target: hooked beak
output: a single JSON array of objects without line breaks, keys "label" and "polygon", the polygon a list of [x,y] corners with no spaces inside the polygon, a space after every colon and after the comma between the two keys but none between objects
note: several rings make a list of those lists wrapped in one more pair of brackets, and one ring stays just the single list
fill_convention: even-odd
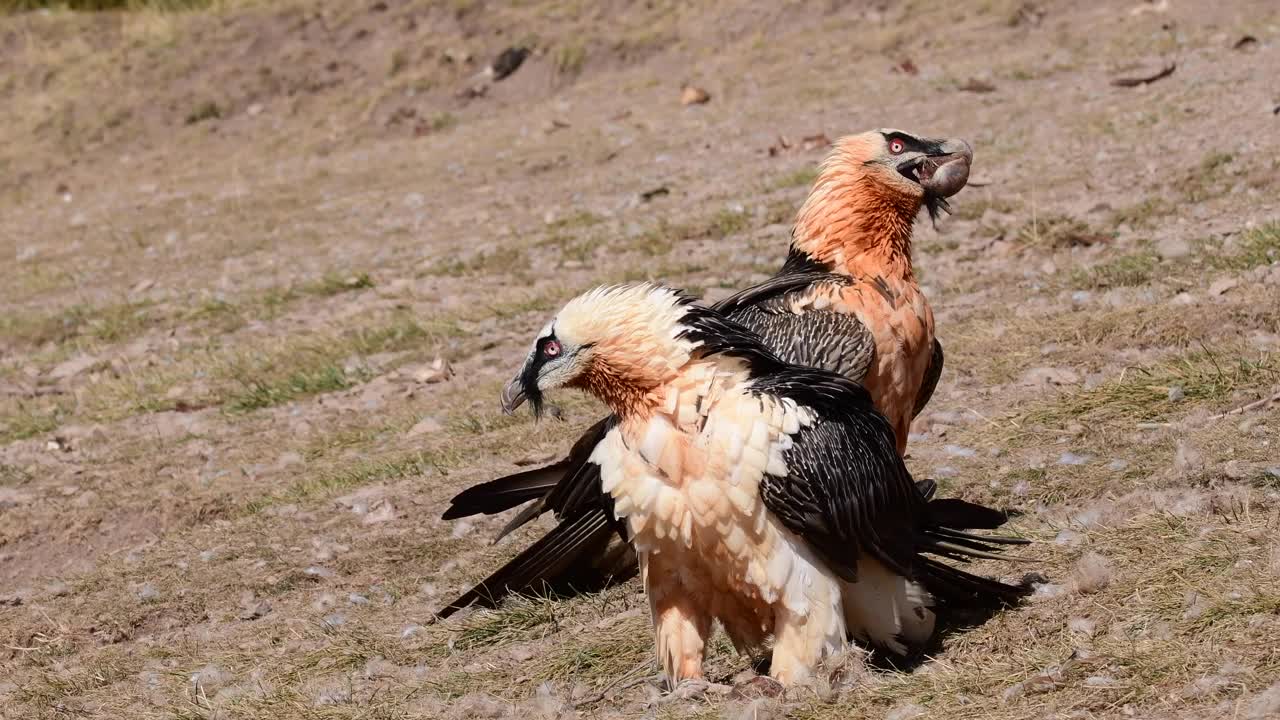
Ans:
[{"label": "hooked beak", "polygon": [[513,414],[517,408],[525,402],[526,396],[522,382],[522,375],[518,375],[509,382],[502,392],[501,397],[502,408],[505,415],[509,415]]}]

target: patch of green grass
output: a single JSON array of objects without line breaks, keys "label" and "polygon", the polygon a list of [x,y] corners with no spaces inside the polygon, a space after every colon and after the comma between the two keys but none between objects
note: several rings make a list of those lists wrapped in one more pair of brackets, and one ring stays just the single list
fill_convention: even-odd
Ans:
[{"label": "patch of green grass", "polygon": [[1162,197],[1156,196],[1147,198],[1136,204],[1112,210],[1108,219],[1107,226],[1117,226],[1123,224],[1127,224],[1134,228],[1150,228],[1160,216],[1172,214],[1173,209],[1169,202]]},{"label": "patch of green grass", "polygon": [[319,280],[304,284],[298,289],[303,294],[322,297],[328,297],[346,292],[375,287],[369,273],[360,273],[346,276],[330,273],[325,275]]},{"label": "patch of green grass", "polygon": [[353,465],[318,472],[299,479],[287,487],[281,495],[258,498],[244,505],[246,512],[252,514],[281,502],[301,502],[330,496],[358,487],[412,477],[419,477],[434,473],[444,475],[461,464],[463,457],[461,453],[450,450],[421,450],[393,457],[359,461]]},{"label": "patch of green grass", "polygon": [[467,618],[453,642],[453,649],[465,651],[481,647],[498,645],[519,640],[538,639],[559,630],[558,602],[551,598],[517,596],[503,603],[500,609],[481,611]]},{"label": "patch of green grass", "polygon": [[601,216],[586,210],[581,210],[562,218],[556,219],[546,226],[553,234],[557,231],[578,228],[584,228],[593,226],[598,224],[604,220]]},{"label": "patch of green grass", "polygon": [[587,56],[586,48],[579,44],[574,43],[555,48],[553,55],[553,63],[558,74],[565,75],[576,75],[583,69]]},{"label": "patch of green grass", "polygon": [[770,190],[778,190],[799,187],[806,187],[811,186],[818,176],[819,172],[819,168],[815,165],[807,165],[790,172],[783,175],[775,179],[770,185]]},{"label": "patch of green grass", "polygon": [[0,445],[27,439],[52,432],[61,424],[61,409],[57,407],[51,408],[37,408],[19,402],[15,412],[0,415]]},{"label": "patch of green grass", "polygon": [[478,252],[466,257],[453,256],[442,258],[423,273],[433,276],[460,277],[478,275],[503,274],[515,274],[529,267],[527,252],[519,248],[503,248],[485,252]]},{"label": "patch of green grass", "polygon": [[582,635],[575,635],[546,655],[534,672],[536,681],[576,679],[574,680],[609,682],[650,662],[656,663],[651,629],[646,617],[635,617],[605,629]]},{"label": "patch of green grass", "polygon": [[1153,251],[1144,249],[1088,268],[1078,269],[1072,272],[1071,281],[1074,286],[1095,289],[1144,285],[1152,281],[1156,269],[1159,264],[1159,258]]},{"label": "patch of green grass", "polygon": [[428,117],[426,123],[428,129],[432,132],[441,132],[452,128],[456,126],[458,121],[456,116],[446,111],[439,111]]},{"label": "patch of green grass", "polygon": [[247,412],[314,395],[346,389],[370,379],[372,372],[362,367],[347,371],[339,362],[352,355],[363,356],[399,350],[413,346],[431,335],[429,331],[409,318],[402,316],[382,326],[361,329],[335,341],[305,346],[289,347],[272,356],[242,356],[221,373],[232,380],[235,389],[226,394],[221,403],[229,413]]},{"label": "patch of green grass", "polygon": [[[1220,405],[1238,390],[1265,387],[1280,380],[1280,362],[1272,354],[1264,353],[1252,356],[1225,354],[1204,349],[1146,367],[1126,369],[1118,378],[1092,389],[1066,395],[1046,406],[1031,411],[1025,418],[1027,423],[1061,426],[1073,421],[1097,428],[1123,422],[1166,421],[1181,411],[1200,405]],[[1182,388],[1182,400],[1170,400],[1170,389],[1174,387]]]},{"label": "patch of green grass", "polygon": [[407,52],[403,49],[397,49],[392,52],[390,58],[388,72],[388,76],[393,77],[397,75],[407,67],[409,63],[409,57]]},{"label": "patch of green grass", "polygon": [[739,233],[751,226],[751,219],[745,211],[737,211],[725,208],[719,211],[710,220],[707,227],[713,238],[720,239]]},{"label": "patch of green grass", "polygon": [[206,100],[197,105],[193,110],[186,115],[184,122],[188,125],[193,125],[208,120],[222,118],[223,111],[216,101],[210,100]]},{"label": "patch of green grass", "polygon": [[0,318],[0,331],[9,339],[28,346],[39,346],[49,343],[57,345],[81,338],[107,342],[114,342],[133,335],[149,326],[155,319],[153,303],[147,301],[119,303],[96,307],[80,303],[48,315],[24,314],[10,314]]},{"label": "patch of green grass", "polygon": [[1244,232],[1240,236],[1233,252],[1229,254],[1219,252],[1208,254],[1208,263],[1212,268],[1221,270],[1242,271],[1280,261],[1280,222],[1273,222]]},{"label": "patch of green grass", "polygon": [[0,486],[10,486],[23,484],[30,481],[32,478],[31,474],[22,468],[4,463],[0,463]]},{"label": "patch of green grass", "polygon": [[1049,215],[1030,219],[1016,232],[1017,241],[1027,245],[1062,248],[1091,245],[1110,238],[1092,229],[1088,224],[1078,219],[1060,215]]},{"label": "patch of green grass", "polygon": [[243,380],[243,389],[227,399],[223,405],[230,413],[247,412],[280,404],[302,397],[342,390],[369,379],[368,371],[360,370],[350,373],[335,364],[323,364],[318,367],[295,371],[283,379],[249,378]]}]

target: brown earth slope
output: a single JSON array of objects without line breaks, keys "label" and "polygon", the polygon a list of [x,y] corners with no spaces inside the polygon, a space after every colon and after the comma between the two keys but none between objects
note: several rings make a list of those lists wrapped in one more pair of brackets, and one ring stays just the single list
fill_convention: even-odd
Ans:
[{"label": "brown earth slope", "polygon": [[[22,718],[589,717],[1269,718],[1280,711],[1280,403],[1264,402],[1280,390],[1280,9],[1272,2],[1008,2],[648,3],[223,0],[187,14],[47,12],[0,16],[0,717]],[[542,529],[487,546],[504,517],[448,524],[437,517],[457,489],[557,453],[599,410],[584,400],[564,397],[565,423],[502,417],[497,393],[546,315],[574,293],[600,282],[651,277],[715,297],[762,278],[780,263],[790,221],[824,150],[821,138],[879,126],[968,138],[976,150],[974,181],[935,230],[922,221],[915,252],[949,357],[940,389],[917,424],[908,464],[955,495],[1022,510],[1012,529],[1038,541],[1027,566],[1051,579],[1027,606],[944,638],[935,656],[913,670],[868,669],[851,655],[822,683],[775,700],[728,697],[725,686],[751,665],[719,640],[711,661],[713,685],[687,697],[659,698],[643,599],[636,584],[568,602],[523,601],[432,626],[429,612]],[[483,68],[511,45],[533,50],[511,77],[492,83]],[[707,90],[708,104],[681,106],[685,82]],[[1112,81],[1148,77],[1172,63],[1172,75],[1128,87]]]}]

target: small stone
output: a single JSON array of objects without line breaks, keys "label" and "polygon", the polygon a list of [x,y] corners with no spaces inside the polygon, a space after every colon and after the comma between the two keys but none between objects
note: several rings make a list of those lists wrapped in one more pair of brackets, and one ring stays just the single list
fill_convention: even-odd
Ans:
[{"label": "small stone", "polygon": [[251,103],[246,109],[246,114],[251,117],[255,117],[261,114],[264,108],[262,104],[258,103]]},{"label": "small stone", "polygon": [[1239,285],[1238,281],[1232,278],[1222,278],[1213,282],[1208,289],[1208,294],[1212,296],[1220,296],[1235,288]]},{"label": "small stone", "polygon": [[332,627],[338,627],[344,625],[346,621],[346,617],[344,613],[331,613],[323,618],[323,621],[328,625]]},{"label": "small stone", "polygon": [[1190,243],[1186,240],[1181,238],[1167,237],[1157,242],[1155,250],[1158,255],[1163,258],[1180,258],[1191,254],[1192,250]]},{"label": "small stone", "polygon": [[414,370],[411,376],[416,382],[430,384],[442,382],[452,377],[453,371],[448,361],[441,357],[437,357],[428,365],[424,365]]},{"label": "small stone", "polygon": [[681,104],[685,106],[708,103],[711,98],[710,94],[704,89],[691,85],[687,85],[683,87],[680,98]]},{"label": "small stone", "polygon": [[409,438],[418,437],[429,434],[438,432],[443,429],[443,425],[439,421],[432,417],[425,417],[420,420],[411,427],[406,434]]},{"label": "small stone", "polygon": [[80,374],[88,370],[100,362],[98,358],[86,355],[80,355],[63,362],[53,368],[49,373],[49,377],[56,380],[60,380],[70,378]]},{"label": "small stone", "polygon": [[944,452],[950,456],[955,457],[971,458],[976,456],[977,452],[972,448],[954,445],[944,445]]},{"label": "small stone", "polygon": [[310,566],[303,572],[309,576],[323,578],[331,578],[334,574],[332,571],[320,566]]},{"label": "small stone", "polygon": [[150,583],[145,583],[138,589],[138,595],[139,599],[145,602],[157,599],[159,596],[159,591]]},{"label": "small stone", "polygon": [[1175,385],[1168,388],[1167,397],[1170,402],[1179,402],[1186,398],[1184,389],[1180,386]]},{"label": "small stone", "polygon": [[365,605],[369,603],[368,597],[357,593],[350,593],[347,600],[353,605]]},{"label": "small stone", "polygon": [[1117,472],[1127,469],[1129,465],[1128,461],[1121,459],[1114,459],[1108,465],[1108,469]]}]

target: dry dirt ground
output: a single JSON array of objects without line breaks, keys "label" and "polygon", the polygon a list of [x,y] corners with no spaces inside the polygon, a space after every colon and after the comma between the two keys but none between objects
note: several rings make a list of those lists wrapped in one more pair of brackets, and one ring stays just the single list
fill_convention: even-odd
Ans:
[{"label": "dry dirt ground", "polygon": [[[814,718],[1262,718],[1280,715],[1280,409],[1261,400],[1280,391],[1280,6],[1273,2],[975,2],[673,3],[226,0],[183,14],[41,12],[0,17],[0,717],[13,718],[783,717]],[[660,697],[642,596],[636,583],[573,601],[530,600],[432,625],[431,611],[543,529],[488,546],[503,517],[448,524],[437,518],[456,490],[558,453],[599,411],[585,400],[564,397],[564,422],[502,417],[497,394],[547,315],[574,293],[601,282],[651,277],[714,297],[761,279],[781,263],[791,220],[823,151],[823,139],[880,125],[967,138],[976,149],[974,180],[935,229],[921,221],[914,251],[948,354],[941,388],[916,425],[908,465],[955,495],[1023,511],[1011,528],[1036,541],[1023,565],[984,568],[1015,577],[1033,569],[1050,579],[1026,606],[949,636],[914,671],[868,667],[854,654],[780,700],[730,697],[723,688],[752,665],[717,641],[707,689]],[[503,49],[520,43],[535,51],[511,77],[486,86],[481,70]],[[683,82],[706,88],[710,103],[681,106]],[[1113,80],[1150,76],[1172,62],[1172,75],[1126,88]]]}]

